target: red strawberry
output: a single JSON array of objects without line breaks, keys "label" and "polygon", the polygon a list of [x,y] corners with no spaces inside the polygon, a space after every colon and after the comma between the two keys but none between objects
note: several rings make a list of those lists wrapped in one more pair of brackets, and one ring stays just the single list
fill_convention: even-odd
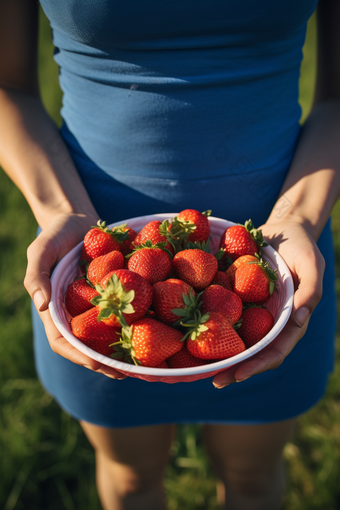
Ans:
[{"label": "red strawberry", "polygon": [[228,290],[233,291],[233,287],[226,273],[222,271],[217,271],[217,272],[212,282],[212,284],[219,285],[227,289]]},{"label": "red strawberry", "polygon": [[210,312],[201,317],[200,322],[193,327],[188,334],[187,347],[190,353],[194,356],[198,358],[216,360],[228,358],[238,354],[245,350],[245,345],[226,317],[217,312]]},{"label": "red strawberry", "polygon": [[202,303],[199,311],[203,314],[210,312],[218,312],[224,315],[229,320],[232,325],[238,321],[242,313],[243,305],[242,301],[238,295],[218,285],[211,285],[205,289],[201,295],[199,301]]},{"label": "red strawberry", "polygon": [[184,345],[181,351],[180,351],[167,359],[168,367],[171,368],[183,368],[201,366],[206,365],[208,361],[198,358],[194,357],[187,349]]},{"label": "red strawberry", "polygon": [[236,225],[228,228],[223,234],[220,241],[220,248],[222,251],[223,258],[229,258],[233,261],[243,255],[253,255],[260,252],[260,246],[267,246],[267,243],[263,240],[262,231],[260,230],[256,230],[251,220],[245,222],[244,226],[240,225]]},{"label": "red strawberry", "polygon": [[266,302],[275,289],[278,293],[276,281],[277,277],[276,270],[273,271],[270,267],[268,262],[257,261],[245,264],[238,268],[235,273],[234,292],[239,295],[243,303],[251,303],[262,304]]},{"label": "red strawberry", "polygon": [[152,286],[142,277],[138,274],[125,269],[120,269],[108,273],[96,288],[101,295],[96,297],[91,301],[100,311],[98,319],[112,326],[125,326],[143,317],[147,312],[152,302]]},{"label": "red strawberry", "polygon": [[106,221],[102,222],[99,220],[96,227],[92,227],[90,231],[85,235],[80,260],[89,263],[94,259],[115,250],[120,251],[120,242],[124,240],[128,237],[128,233],[114,232],[106,226]]},{"label": "red strawberry", "polygon": [[156,367],[163,363],[166,359],[182,349],[184,344],[181,341],[183,334],[177,330],[166,325],[159,321],[147,318],[143,318],[133,323],[131,327],[122,329],[122,339],[113,346],[118,352],[111,357],[118,359],[122,358],[126,361],[151,367]]},{"label": "red strawberry", "polygon": [[210,224],[208,218],[212,211],[206,211],[203,213],[193,209],[187,209],[180,212],[173,220],[170,226],[170,231],[171,235],[190,242],[198,242],[200,243],[208,240],[210,233]]},{"label": "red strawberry", "polygon": [[218,263],[215,257],[211,254],[199,249],[189,249],[178,252],[174,257],[173,262],[173,267],[179,279],[184,281],[190,285],[196,290],[201,290],[208,286],[216,275],[218,268]]},{"label": "red strawberry", "polygon": [[146,225],[143,228],[137,235],[133,243],[137,246],[143,244],[148,240],[152,241],[153,245],[161,242],[166,242],[166,247],[172,255],[174,252],[173,248],[166,236],[161,233],[160,230],[163,224],[159,221],[155,220],[155,221],[150,222]]},{"label": "red strawberry", "polygon": [[122,252],[124,256],[127,255],[133,251],[133,242],[137,236],[137,232],[131,228],[123,225],[119,227],[113,227],[112,230],[115,233],[119,232],[118,231],[123,233],[127,232],[128,236],[126,240],[119,242],[120,247],[120,251]]},{"label": "red strawberry", "polygon": [[244,255],[235,260],[226,271],[225,273],[230,282],[232,286],[232,290],[233,290],[235,278],[235,273],[237,269],[243,265],[248,263],[251,262],[256,262],[260,259],[252,255]]},{"label": "red strawberry", "polygon": [[81,278],[71,283],[68,288],[65,295],[65,305],[67,310],[72,317],[74,317],[83,313],[88,310],[94,306],[91,302],[92,298],[99,295],[97,291],[92,287],[88,284],[85,278]]},{"label": "red strawberry", "polygon": [[247,348],[251,347],[267,335],[274,325],[274,318],[270,311],[263,307],[256,306],[245,308],[241,316],[241,325],[237,332],[244,342]]},{"label": "red strawberry", "polygon": [[154,310],[148,310],[144,317],[146,318],[150,318],[155,320],[159,320],[159,319],[156,314]]},{"label": "red strawberry", "polygon": [[98,283],[111,271],[124,268],[124,263],[125,263],[123,254],[119,251],[112,251],[105,255],[93,259],[88,268],[87,275],[88,280],[94,285]]},{"label": "red strawberry", "polygon": [[153,306],[158,317],[165,323],[171,325],[178,321],[180,315],[173,312],[173,310],[179,311],[179,310],[183,311],[183,317],[191,313],[188,309],[196,306],[195,300],[192,299],[195,293],[190,285],[179,279],[168,279],[168,280],[156,283],[153,287]]},{"label": "red strawberry", "polygon": [[97,320],[98,314],[97,308],[93,307],[93,308],[73,318],[70,325],[72,333],[87,346],[104,355],[109,357],[114,351],[110,345],[118,339],[117,333],[120,333],[121,328],[113,327]]},{"label": "red strawberry", "polygon": [[166,368],[165,369],[169,368],[167,363],[168,362],[164,361],[159,365],[158,364],[157,368],[162,368],[162,369]]},{"label": "red strawberry", "polygon": [[165,249],[165,243],[158,243],[155,245],[149,240],[135,248],[135,250],[130,257],[128,263],[128,269],[139,274],[148,281],[151,285],[157,282],[164,280],[167,276],[172,266],[170,257],[172,257],[171,253]]}]

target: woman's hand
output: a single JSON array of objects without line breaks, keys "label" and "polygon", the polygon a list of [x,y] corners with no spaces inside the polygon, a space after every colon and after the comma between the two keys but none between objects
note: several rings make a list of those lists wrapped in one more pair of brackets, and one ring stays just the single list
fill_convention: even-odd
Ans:
[{"label": "woman's hand", "polygon": [[274,249],[278,251],[289,267],[293,277],[295,290],[292,313],[290,318],[282,331],[274,341],[264,349],[247,361],[238,364],[225,371],[220,373],[214,378],[213,383],[217,388],[221,388],[236,381],[242,381],[254,375],[268,370],[277,368],[291,351],[306,331],[311,314],[321,298],[322,294],[322,284],[325,265],[324,259],[310,233],[302,224],[291,221],[264,224],[261,228],[265,239]]},{"label": "woman's hand", "polygon": [[126,378],[123,374],[90,358],[73,347],[60,333],[53,323],[48,307],[51,296],[51,287],[50,276],[55,265],[75,246],[82,240],[91,226],[97,223],[98,218],[77,214],[58,214],[50,224],[40,234],[27,250],[28,263],[24,285],[32,298],[44,325],[51,348],[54,352],[77,364],[116,379]]}]

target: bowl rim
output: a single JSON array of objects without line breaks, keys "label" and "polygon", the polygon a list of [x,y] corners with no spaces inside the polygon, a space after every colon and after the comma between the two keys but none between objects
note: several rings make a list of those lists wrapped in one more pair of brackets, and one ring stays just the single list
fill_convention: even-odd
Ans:
[{"label": "bowl rim", "polygon": [[[157,368],[132,365],[100,354],[84,344],[74,336],[69,328],[66,328],[59,315],[56,303],[57,297],[57,287],[56,282],[60,276],[61,269],[65,263],[74,259],[75,253],[80,252],[83,241],[81,241],[60,260],[54,269],[51,278],[52,291],[49,306],[49,310],[53,321],[60,333],[79,351],[105,365],[113,368],[117,370],[147,376],[170,377],[189,376],[209,373],[226,369],[251,357],[258,352],[262,350],[273,341],[270,334],[272,330],[262,339],[258,343],[233,357],[218,361],[205,365],[197,367],[177,368]],[[285,276],[284,284],[287,286],[287,298],[285,301],[283,311],[274,326],[277,330],[277,336],[282,330],[288,321],[292,310],[294,291],[293,280],[289,269],[284,260],[275,249],[269,245],[262,249],[263,254],[270,253],[275,260],[277,264],[283,267],[284,272],[280,271],[281,276]],[[126,223],[139,221],[146,222],[158,220],[171,219],[179,213],[158,213],[158,214],[134,217],[107,225],[110,228]],[[208,221],[215,222],[224,222],[227,228],[237,224],[221,218],[210,216]]]}]

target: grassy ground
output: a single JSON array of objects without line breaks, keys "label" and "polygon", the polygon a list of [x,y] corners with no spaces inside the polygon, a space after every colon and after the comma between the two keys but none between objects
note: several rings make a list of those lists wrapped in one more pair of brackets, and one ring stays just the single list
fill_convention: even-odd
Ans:
[{"label": "grassy ground", "polygon": [[[26,256],[26,248],[35,236],[36,225],[33,216],[21,195],[4,174],[0,171],[0,278],[2,291],[0,295],[0,317],[1,331],[0,356],[0,508],[7,510],[101,510],[94,484],[94,461],[92,452],[78,424],[59,409],[53,400],[45,394],[35,376],[31,338],[30,303],[22,285]],[[288,475],[288,487],[284,505],[284,510],[335,510],[340,507],[340,489],[338,481],[340,472],[340,376],[337,370],[331,379],[326,398],[302,418],[295,436],[285,449]],[[170,510],[218,509],[216,497],[216,481],[203,449],[199,427],[187,425],[179,428],[165,482]],[[40,30],[40,76],[44,101],[49,112],[56,122],[60,122],[59,112],[61,95],[56,82],[58,70],[51,58],[52,50],[48,25],[44,17]],[[309,28],[301,81],[301,101],[304,119],[310,107],[315,69],[314,52],[315,28],[313,20]],[[336,207],[333,214],[333,225],[337,255],[340,255],[340,208]]]}]

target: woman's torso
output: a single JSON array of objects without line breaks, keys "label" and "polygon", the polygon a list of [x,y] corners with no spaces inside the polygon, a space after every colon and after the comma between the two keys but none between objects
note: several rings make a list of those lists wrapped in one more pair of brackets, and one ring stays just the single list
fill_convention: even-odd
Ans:
[{"label": "woman's torso", "polygon": [[[241,221],[239,204],[245,198],[250,211],[261,207],[264,213],[258,216],[258,221],[263,222],[278,193],[292,157],[299,132],[298,78],[307,21],[316,6],[316,0],[293,1],[207,0],[155,0],[119,2],[111,0],[42,0],[41,4],[51,22],[56,49],[55,58],[60,67],[60,82],[64,93],[62,115],[65,121],[64,134],[86,185],[97,198],[87,162],[116,181],[117,202],[122,201],[124,210],[129,197],[123,189],[138,193],[132,200],[145,197],[149,199],[150,211],[142,207],[142,213],[157,212],[178,207],[192,194],[191,207],[204,208],[198,204],[207,197],[217,203],[209,206],[214,214]],[[118,219],[116,210],[107,212],[111,219]],[[232,205],[225,210],[226,199]]]}]

